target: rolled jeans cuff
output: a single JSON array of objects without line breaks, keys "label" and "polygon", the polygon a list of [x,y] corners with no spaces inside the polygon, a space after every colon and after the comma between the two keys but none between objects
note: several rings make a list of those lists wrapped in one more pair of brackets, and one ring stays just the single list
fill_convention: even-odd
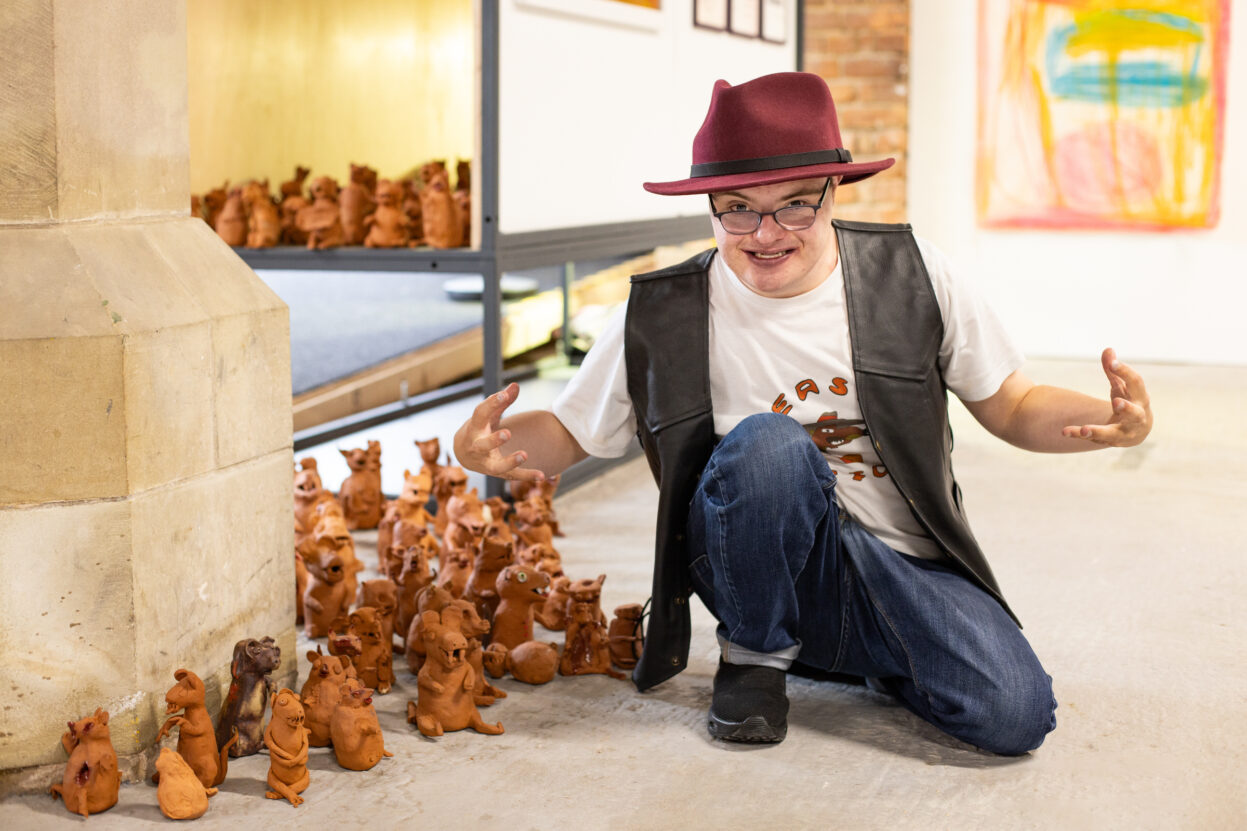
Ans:
[{"label": "rolled jeans cuff", "polygon": [[799,653],[801,648],[800,643],[772,653],[766,653],[756,652],[730,642],[721,633],[715,633],[720,647],[722,659],[726,663],[740,665],[755,665],[772,667],[786,672]]}]

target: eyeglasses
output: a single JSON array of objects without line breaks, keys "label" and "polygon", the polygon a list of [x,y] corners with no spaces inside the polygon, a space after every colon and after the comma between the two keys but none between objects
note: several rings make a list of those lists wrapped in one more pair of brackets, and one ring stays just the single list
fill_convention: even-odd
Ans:
[{"label": "eyeglasses", "polygon": [[760,225],[763,218],[770,215],[781,228],[794,231],[803,230],[812,226],[824,201],[831,179],[828,178],[818,201],[815,205],[798,205],[788,206],[769,212],[762,212],[751,210],[730,210],[715,213],[713,200],[711,196],[712,216],[718,220],[725,231],[735,235],[744,235],[753,233]]}]

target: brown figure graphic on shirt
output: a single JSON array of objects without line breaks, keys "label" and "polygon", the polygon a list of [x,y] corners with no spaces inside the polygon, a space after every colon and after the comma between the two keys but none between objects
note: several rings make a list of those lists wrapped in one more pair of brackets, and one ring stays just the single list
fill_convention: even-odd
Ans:
[{"label": "brown figure graphic on shirt", "polygon": [[820,450],[825,451],[841,446],[861,437],[868,435],[864,420],[856,419],[840,419],[836,410],[822,414],[816,423],[804,426]]}]

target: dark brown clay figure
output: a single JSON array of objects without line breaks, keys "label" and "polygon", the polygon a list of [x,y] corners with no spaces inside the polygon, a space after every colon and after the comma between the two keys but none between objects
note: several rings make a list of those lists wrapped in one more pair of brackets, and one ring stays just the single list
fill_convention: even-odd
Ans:
[{"label": "dark brown clay figure", "polygon": [[310,775],[306,765],[308,757],[308,731],[304,724],[305,719],[303,706],[298,696],[290,689],[282,689],[271,696],[272,716],[263,736],[264,744],[269,748],[270,764],[267,781],[270,790],[266,791],[266,799],[286,799],[295,807],[304,801],[300,795],[310,784]]},{"label": "dark brown clay figure", "polygon": [[416,188],[414,179],[407,178],[399,182],[402,192],[401,207],[406,218],[411,237],[409,244],[414,247],[423,243],[423,226],[421,205],[418,192]]},{"label": "dark brown clay figure", "polygon": [[423,236],[426,244],[434,248],[445,249],[462,245],[463,237],[462,215],[449,188],[447,172],[442,170],[434,173],[421,190],[420,195],[423,229]]},{"label": "dark brown clay figure", "polygon": [[292,196],[303,196],[304,192],[304,184],[311,169],[296,165],[293,179],[281,183],[280,188],[281,197],[283,202],[288,198]]},{"label": "dark brown clay figure", "polygon": [[365,685],[376,689],[379,694],[388,694],[395,680],[392,665],[392,644],[383,640],[383,628],[377,609],[365,606],[357,609],[349,615],[349,631],[361,639],[361,654],[352,660],[360,681]]},{"label": "dark brown clay figure", "polygon": [[[198,675],[182,667],[173,673],[177,683],[166,692],[168,718],[158,732],[156,739],[159,743],[173,727],[178,727],[177,755],[192,769],[204,788],[213,788],[224,782],[228,769],[229,751],[238,734],[233,734],[224,746],[219,747],[210,717],[205,704],[205,687]],[[159,782],[159,768],[152,781]]]},{"label": "dark brown clay figure", "polygon": [[306,541],[299,549],[308,571],[308,581],[304,596],[304,632],[309,639],[328,636],[334,621],[345,614],[349,608],[350,597],[347,593],[346,572],[338,543],[330,537],[319,537]]},{"label": "dark brown clay figure", "polygon": [[372,769],[382,758],[394,756],[384,748],[384,740],[371,697],[373,691],[357,680],[348,680],[341,685],[338,704],[332,716],[331,727],[332,743],[336,760],[340,766],[349,770],[362,771]]},{"label": "dark brown clay figure", "polygon": [[227,746],[236,729],[238,739],[229,749],[229,756],[240,757],[257,753],[263,744],[263,720],[266,706],[273,687],[270,674],[280,666],[280,649],[270,636],[261,640],[247,639],[238,641],[234,649],[231,665],[232,679],[216,730],[217,746]]},{"label": "dark brown clay figure", "polygon": [[500,678],[509,671],[517,681],[534,685],[545,684],[552,680],[558,672],[560,660],[558,648],[555,644],[532,641],[528,641],[518,645],[513,649],[509,649],[500,643],[493,642],[484,650],[484,667],[493,678]]},{"label": "dark brown clay figure", "polygon": [[308,248],[314,250],[325,249],[342,245],[345,239],[338,201],[338,185],[331,177],[323,176],[314,180],[311,186],[312,203],[300,209],[295,218],[295,227],[306,236]]},{"label": "dark brown clay figure", "polygon": [[402,207],[403,192],[400,184],[387,180],[378,181],[376,209],[363,220],[367,231],[364,241],[366,247],[383,248],[406,247],[411,243],[409,220]]},{"label": "dark brown clay figure", "polygon": [[569,600],[568,613],[569,620],[571,616],[571,605],[578,603],[589,604],[595,612],[595,618],[605,627],[607,623],[605,615],[601,608],[600,602],[602,587],[607,575],[602,574],[595,579],[584,578],[571,581],[567,588]]},{"label": "dark brown clay figure", "polygon": [[300,699],[304,707],[305,725],[309,731],[309,744],[314,747],[328,746],[331,738],[331,719],[339,701],[342,684],[350,678],[356,678],[355,671],[348,658],[323,654],[319,648],[315,651],[307,651],[306,656],[311,665],[309,675],[300,692]]},{"label": "dark brown clay figure", "polygon": [[69,756],[61,783],[51,785],[49,792],[55,797],[60,797],[69,811],[86,817],[90,814],[104,812],[115,805],[119,796],[120,776],[117,755],[112,745],[108,727],[109,713],[98,708],[93,715],[68,724],[68,731],[62,735],[61,743]]},{"label": "dark brown clay figure", "polygon": [[618,606],[614,611],[614,616],[610,623],[608,630],[611,657],[614,664],[623,669],[631,669],[635,667],[640,657],[644,642],[643,619],[643,605],[634,603]]},{"label": "dark brown clay figure", "polygon": [[222,208],[216,218],[214,227],[218,235],[230,246],[242,246],[247,240],[247,217],[241,188],[231,188]]},{"label": "dark brown clay figure", "polygon": [[342,506],[348,529],[352,530],[376,528],[381,518],[384,505],[381,488],[380,463],[381,449],[379,442],[370,440],[367,447],[340,451],[352,472],[343,482],[337,497]]},{"label": "dark brown clay figure", "polygon": [[160,810],[167,817],[174,820],[195,819],[202,816],[209,807],[208,799],[219,791],[214,787],[205,787],[192,768],[179,753],[165,746],[160,752],[155,763],[158,778],[157,799]]},{"label": "dark brown clay figure", "polygon": [[624,679],[624,675],[612,669],[608,637],[605,625],[597,617],[599,610],[591,602],[573,602],[570,607],[563,652],[559,669],[561,675],[605,674],[618,679]]},{"label": "dark brown clay figure", "polygon": [[522,643],[533,639],[533,624],[535,607],[543,607],[546,600],[546,591],[550,584],[548,576],[532,568],[518,565],[510,565],[500,571],[496,579],[496,592],[499,602],[493,617],[490,644],[499,643],[512,650]]},{"label": "dark brown clay figure", "polygon": [[273,247],[279,242],[281,233],[281,221],[278,207],[272,200],[266,179],[261,182],[253,181],[243,188],[243,200],[248,219],[248,230],[245,247],[253,249]]},{"label": "dark brown clay figure", "polygon": [[470,727],[477,732],[500,735],[504,730],[500,723],[489,725],[482,720],[474,700],[475,675],[467,659],[468,642],[460,630],[461,609],[448,607],[441,612],[425,612],[422,616],[422,632],[427,657],[418,676],[418,700],[408,702],[408,721],[415,724],[423,735],[433,737]]}]

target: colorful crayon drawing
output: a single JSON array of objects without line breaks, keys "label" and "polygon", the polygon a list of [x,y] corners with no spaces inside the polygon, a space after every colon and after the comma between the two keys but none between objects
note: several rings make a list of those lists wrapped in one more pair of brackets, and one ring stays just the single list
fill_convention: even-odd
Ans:
[{"label": "colorful crayon drawing", "polygon": [[978,222],[990,227],[1164,229],[1214,227],[1218,220],[1230,0],[979,0]]}]

